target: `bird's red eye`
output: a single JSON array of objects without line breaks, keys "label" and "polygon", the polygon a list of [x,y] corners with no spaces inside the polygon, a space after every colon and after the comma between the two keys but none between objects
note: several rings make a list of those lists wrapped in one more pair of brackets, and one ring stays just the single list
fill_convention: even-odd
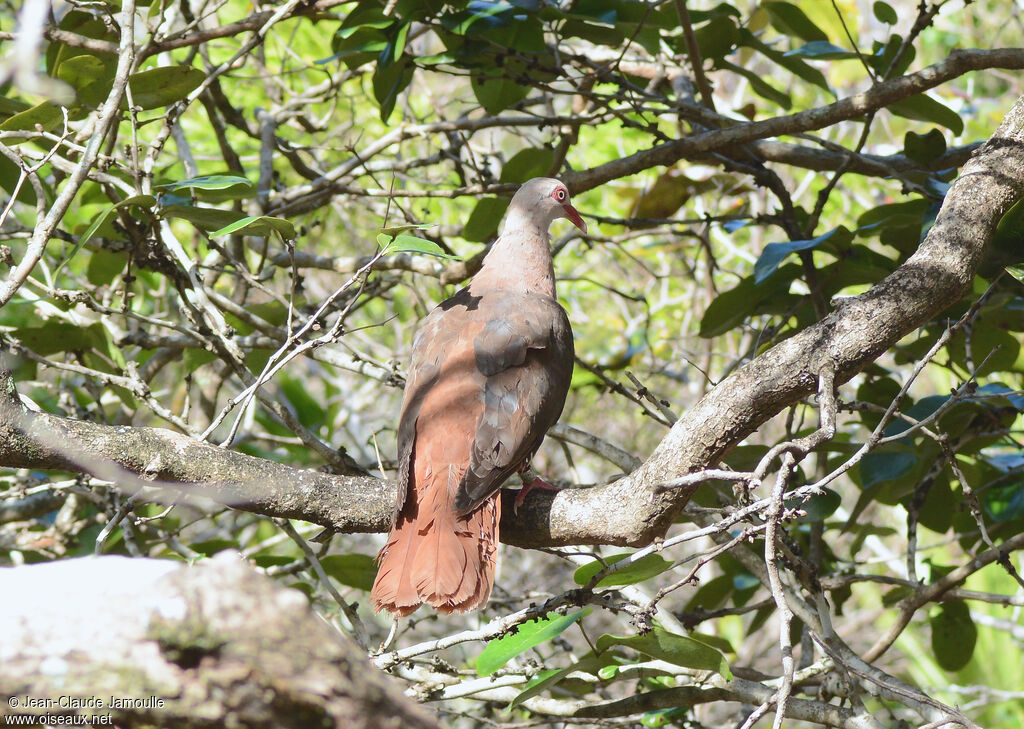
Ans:
[{"label": "bird's red eye", "polygon": [[567,196],[567,191],[563,188],[557,189],[555,194],[556,198],[559,202],[565,201]]}]

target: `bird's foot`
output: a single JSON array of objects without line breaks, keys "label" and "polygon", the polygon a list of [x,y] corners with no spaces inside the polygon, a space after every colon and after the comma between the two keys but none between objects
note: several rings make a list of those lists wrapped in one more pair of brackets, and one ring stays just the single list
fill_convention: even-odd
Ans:
[{"label": "bird's foot", "polygon": [[517,514],[520,507],[530,492],[537,489],[555,491],[561,491],[560,487],[551,484],[536,476],[534,476],[531,480],[527,481],[524,477],[522,488],[518,491],[514,500],[514,513]]}]

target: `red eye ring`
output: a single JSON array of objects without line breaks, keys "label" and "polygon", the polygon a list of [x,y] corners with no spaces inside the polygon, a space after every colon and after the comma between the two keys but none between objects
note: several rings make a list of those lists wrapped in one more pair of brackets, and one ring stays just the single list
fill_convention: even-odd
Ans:
[{"label": "red eye ring", "polygon": [[556,199],[560,202],[564,201],[567,196],[566,190],[563,188],[558,188],[555,193]]}]

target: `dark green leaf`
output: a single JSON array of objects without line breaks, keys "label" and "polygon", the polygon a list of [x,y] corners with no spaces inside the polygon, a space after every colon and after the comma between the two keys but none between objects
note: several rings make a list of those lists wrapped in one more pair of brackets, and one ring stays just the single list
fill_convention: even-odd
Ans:
[{"label": "dark green leaf", "polygon": [[914,588],[907,586],[897,586],[884,594],[882,598],[882,604],[886,607],[893,607],[904,599],[914,595]]},{"label": "dark green leaf", "polygon": [[386,253],[398,253],[403,252],[420,253],[458,261],[458,257],[447,253],[439,246],[434,241],[406,234],[400,234],[392,239],[386,234],[382,233],[378,237],[378,243],[386,247]]},{"label": "dark green leaf", "polygon": [[471,241],[484,242],[496,233],[501,219],[510,201],[506,198],[486,197],[480,199],[466,223],[463,230],[462,237]]},{"label": "dark green leaf", "polygon": [[716,336],[730,330],[755,312],[769,299],[776,299],[787,292],[792,281],[800,275],[802,268],[794,263],[783,266],[760,285],[756,284],[752,276],[744,279],[734,288],[719,294],[706,309],[700,325],[699,336],[706,338]]},{"label": "dark green leaf", "polygon": [[[924,501],[919,510],[919,524],[939,534],[947,532],[952,525],[952,521],[961,500],[952,490],[948,477],[944,474],[940,474],[930,486]],[[907,496],[903,504],[909,509],[914,496]]]},{"label": "dark green leaf", "polygon": [[902,117],[919,121],[937,123],[951,130],[956,135],[963,133],[963,122],[959,115],[951,109],[940,102],[924,94],[919,94],[892,103],[886,107],[892,113]]},{"label": "dark green leaf", "polygon": [[99,107],[109,94],[113,81],[115,70],[115,64],[94,55],[78,55],[63,61],[58,68],[57,77],[75,89],[78,101],[82,104],[95,108]]},{"label": "dark green leaf", "polygon": [[589,607],[566,615],[550,613],[545,617],[519,625],[516,631],[489,642],[476,660],[476,669],[479,676],[491,675],[507,663],[511,659],[529,649],[558,636],[576,622],[592,611]]},{"label": "dark green leaf", "polygon": [[972,619],[966,602],[959,600],[950,600],[939,604],[929,619],[931,630],[931,646],[939,665],[946,671],[957,671],[967,665],[973,654],[977,639],[977,629]]},{"label": "dark green leaf", "polygon": [[524,149],[517,153],[503,165],[499,181],[505,183],[517,182],[522,183],[532,178],[548,174],[554,161],[554,153],[552,149],[540,147]]},{"label": "dark green leaf", "polygon": [[598,653],[589,652],[577,661],[562,669],[542,672],[528,683],[522,692],[511,701],[508,708],[511,708],[547,690],[561,681],[571,673],[577,672],[588,673],[596,676],[601,669],[607,666],[617,664],[618,651],[612,650]]},{"label": "dark green leaf", "polygon": [[885,43],[874,42],[872,55],[867,58],[868,64],[880,73],[886,73],[888,78],[898,77],[905,72],[916,56],[916,51],[913,45],[909,46],[900,56],[899,62],[890,70],[890,66],[900,51],[903,39],[900,35],[895,33],[890,36]]},{"label": "dark green leaf", "polygon": [[[380,107],[381,120],[386,123],[394,109],[399,94],[408,87],[413,77],[415,68],[409,61],[408,56],[402,56],[395,62],[388,64],[378,64],[372,80],[374,95]],[[388,52],[386,47],[381,53],[383,55]]]},{"label": "dark green leaf", "polygon": [[[641,558],[632,564],[604,577],[597,583],[597,587],[628,585],[637,583],[662,573],[672,566],[672,562],[657,554],[650,554]],[[575,572],[573,578],[577,584],[586,585],[605,565],[596,560],[580,567]],[[607,564],[615,564],[630,556],[629,552],[603,558]]]},{"label": "dark green leaf", "polygon": [[525,98],[530,90],[530,86],[499,76],[487,76],[474,74],[471,81],[471,85],[478,101],[487,113],[491,115],[496,115]]},{"label": "dark green leaf", "polygon": [[62,125],[63,119],[63,113],[58,105],[50,101],[45,101],[24,111],[14,114],[0,124],[0,131],[27,130],[36,130],[39,126],[44,131],[53,131]]},{"label": "dark green leaf", "polygon": [[762,6],[768,13],[773,26],[781,32],[787,35],[798,37],[808,42],[819,41],[828,41],[827,35],[816,26],[799,7],[787,2],[770,1],[772,2],[762,2]]},{"label": "dark green leaf", "polygon": [[782,261],[792,253],[817,247],[822,244],[828,242],[838,245],[844,245],[852,241],[852,233],[842,225],[810,240],[793,241],[767,244],[755,264],[754,271],[754,280],[756,284],[760,284],[777,270]]},{"label": "dark green leaf", "polygon": [[10,333],[11,337],[39,355],[46,356],[59,352],[76,351],[82,351],[91,348],[94,343],[92,335],[88,329],[80,326],[54,321],[49,321],[41,326],[17,329]]},{"label": "dark green leaf", "polygon": [[191,373],[201,366],[217,360],[217,356],[215,353],[199,349],[189,348],[184,351],[182,359],[186,372]]},{"label": "dark green leaf", "polygon": [[612,26],[600,25],[570,18],[558,30],[563,37],[577,37],[596,45],[617,46],[625,40],[625,35],[623,31]]},{"label": "dark green leaf", "polygon": [[[193,91],[205,80],[206,75],[203,71],[187,65],[154,68],[134,74],[129,79],[129,87],[133,103],[143,109],[153,109],[163,107],[185,99]],[[122,106],[127,107],[127,94],[122,102]]]},{"label": "dark green leaf", "polygon": [[[1001,265],[1012,265],[1024,262],[1024,198],[1013,205],[1002,217],[997,226],[991,246]],[[1012,270],[1011,274],[1016,275]]]},{"label": "dark green leaf", "polygon": [[841,498],[839,494],[831,489],[825,488],[821,494],[815,494],[805,500],[800,497],[787,498],[784,503],[787,509],[801,509],[807,513],[798,519],[797,523],[823,521],[838,509],[841,504]]},{"label": "dark green leaf", "polygon": [[843,59],[858,58],[857,54],[835,45],[827,41],[814,41],[792,50],[784,54],[787,56],[797,56],[821,60],[839,60]]},{"label": "dark green leaf", "polygon": [[918,459],[915,454],[901,451],[881,452],[876,452],[866,454],[859,465],[862,482],[861,487],[865,489],[884,482],[894,480],[906,475],[917,465]]},{"label": "dark green leaf", "polygon": [[934,128],[926,134],[921,135],[909,130],[904,136],[904,154],[909,158],[923,164],[928,164],[945,153],[947,148],[944,136],[938,128]]},{"label": "dark green leaf", "polygon": [[159,208],[160,215],[166,218],[179,218],[187,220],[202,230],[208,231],[221,229],[239,220],[242,216],[237,212],[208,207],[179,204],[163,205]]},{"label": "dark green leaf", "polygon": [[283,239],[290,240],[295,238],[296,232],[293,224],[286,219],[269,216],[248,216],[235,221],[209,233],[210,237],[214,237],[243,232],[249,235],[263,236],[268,235],[273,231],[279,233]]},{"label": "dark green leaf", "polygon": [[1004,484],[1000,484],[985,490],[982,494],[982,503],[986,512],[995,522],[1002,523],[1024,519],[1024,481],[1018,479]]},{"label": "dark green leaf", "polygon": [[204,541],[190,543],[190,548],[206,556],[212,556],[222,551],[233,549],[237,550],[239,546],[236,541],[225,539],[212,539]]},{"label": "dark green leaf", "polygon": [[116,253],[100,249],[92,252],[87,269],[86,275],[89,282],[96,286],[107,285],[111,283],[117,275],[127,267],[128,257],[123,253]]},{"label": "dark green leaf", "polygon": [[631,648],[654,658],[684,667],[715,671],[728,680],[731,676],[731,672],[724,656],[720,652],[708,645],[692,638],[675,634],[656,626],[650,631],[642,635],[626,636],[601,635],[596,644],[597,650],[602,651],[613,646],[622,646]]},{"label": "dark green leaf", "polygon": [[895,10],[887,3],[881,0],[877,0],[873,4],[873,14],[879,21],[888,25],[895,25],[898,21],[898,16]]},{"label": "dark green leaf", "polygon": [[718,60],[729,54],[740,41],[740,32],[733,18],[726,13],[713,18],[707,23],[695,29],[694,33],[703,58]]},{"label": "dark green leaf", "polygon": [[252,197],[256,193],[255,186],[247,178],[235,175],[213,174],[157,185],[156,189],[172,192],[187,189],[196,191],[198,197],[215,202],[231,199],[243,199]]},{"label": "dark green leaf", "polygon": [[372,557],[362,554],[353,553],[351,554],[333,554],[320,558],[320,562],[326,573],[339,582],[348,586],[367,591],[371,590],[376,574],[376,562]]},{"label": "dark green leaf", "polygon": [[29,109],[31,105],[19,99],[5,96],[0,96],[0,117],[9,117],[15,114],[20,113]]}]

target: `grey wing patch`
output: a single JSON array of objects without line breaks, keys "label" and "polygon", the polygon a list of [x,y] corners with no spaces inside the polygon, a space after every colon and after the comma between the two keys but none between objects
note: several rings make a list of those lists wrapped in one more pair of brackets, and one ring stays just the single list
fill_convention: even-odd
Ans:
[{"label": "grey wing patch", "polygon": [[491,377],[514,366],[520,365],[524,362],[529,345],[528,337],[521,331],[517,331],[517,325],[504,317],[488,321],[474,340],[474,355],[477,368],[485,377]]},{"label": "grey wing patch", "polygon": [[460,512],[469,511],[501,485],[538,447],[550,423],[539,423],[544,388],[531,385],[539,374],[528,367],[515,367],[488,379],[484,394],[485,408],[477,425],[470,462],[456,495],[455,508]]},{"label": "grey wing patch", "polygon": [[469,511],[492,493],[539,448],[547,430],[560,416],[571,377],[573,362],[571,329],[564,311],[555,302],[528,300],[516,312],[520,318],[514,321],[502,317],[490,320],[474,341],[477,367],[485,375],[484,410],[478,423],[469,466],[456,494],[455,507],[461,514]]}]

